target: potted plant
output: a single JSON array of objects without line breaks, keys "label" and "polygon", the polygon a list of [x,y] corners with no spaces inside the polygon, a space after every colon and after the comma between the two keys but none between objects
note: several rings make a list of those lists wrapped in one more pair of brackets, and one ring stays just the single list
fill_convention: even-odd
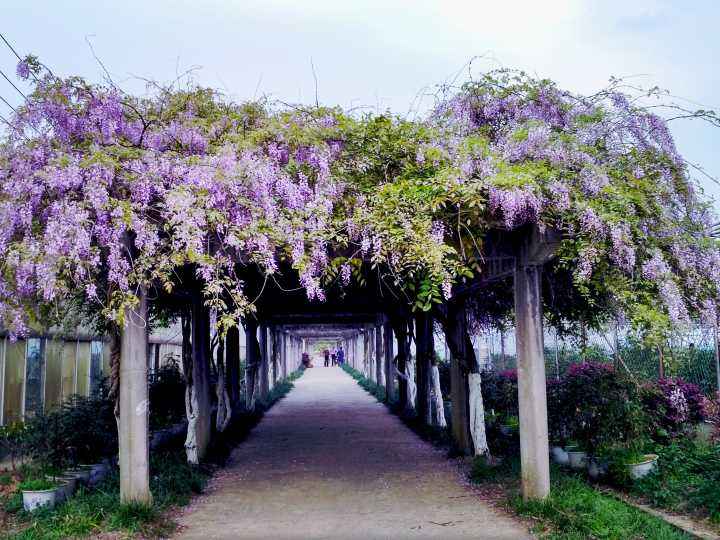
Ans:
[{"label": "potted plant", "polygon": [[633,453],[625,463],[629,476],[634,480],[643,478],[655,470],[657,466],[658,456],[657,454],[651,454]]},{"label": "potted plant", "polygon": [[583,450],[580,444],[574,441],[570,441],[565,448],[568,458],[568,464],[571,469],[578,470],[584,469],[587,465],[587,451]]},{"label": "potted plant", "polygon": [[551,456],[554,462],[559,465],[564,466],[569,466],[569,457],[568,453],[564,447],[560,445],[555,445],[551,447]]},{"label": "potted plant", "polygon": [[519,428],[519,417],[512,415],[506,418],[504,423],[500,425],[500,429],[501,433],[505,436],[510,436],[517,432]]},{"label": "potted plant", "polygon": [[58,488],[62,485],[58,482],[47,478],[37,478],[23,481],[19,487],[22,493],[23,505],[26,510],[31,512],[42,507],[54,507],[58,501]]}]

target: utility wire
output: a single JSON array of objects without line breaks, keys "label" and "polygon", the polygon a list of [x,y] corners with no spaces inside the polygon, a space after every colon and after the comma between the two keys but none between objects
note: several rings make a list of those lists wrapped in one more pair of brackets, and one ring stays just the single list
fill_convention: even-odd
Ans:
[{"label": "utility wire", "polygon": [[[0,38],[17,58],[19,61],[23,61],[23,58],[19,55],[15,49],[0,31]],[[36,82],[40,82],[39,81],[37,77],[34,72],[31,71],[31,73]]]},{"label": "utility wire", "polygon": [[17,111],[15,107],[11,104],[1,95],[0,96],[0,100],[3,102],[16,113],[17,113]]},{"label": "utility wire", "polygon": [[18,59],[18,60],[22,61],[22,59],[16,51],[8,41],[2,33],[0,33],[0,38],[8,47]]},{"label": "utility wire", "polygon": [[23,97],[27,102],[27,97],[12,81],[2,70],[0,70],[0,74],[19,94],[23,96]]}]

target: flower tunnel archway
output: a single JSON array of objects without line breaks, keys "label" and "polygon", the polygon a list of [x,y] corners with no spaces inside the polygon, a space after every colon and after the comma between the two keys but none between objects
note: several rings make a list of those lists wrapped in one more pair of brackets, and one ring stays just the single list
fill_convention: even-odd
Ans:
[{"label": "flower tunnel archway", "polygon": [[233,103],[205,88],[158,88],[145,98],[126,94],[113,85],[92,85],[77,77],[59,79],[30,56],[19,65],[18,75],[34,82],[34,91],[11,119],[0,147],[0,325],[17,336],[62,323],[69,313],[79,313],[113,338],[113,386],[118,403],[122,497],[127,500],[148,500],[145,328],[155,319],[179,315],[189,336],[189,458],[200,461],[209,436],[208,336],[211,330],[231,342],[242,324],[250,331],[290,305],[288,289],[302,288],[304,309],[339,317],[341,305],[367,306],[372,317],[381,314],[397,340],[399,370],[407,355],[408,320],[415,320],[419,414],[427,410],[425,344],[431,319],[441,322],[454,360],[453,382],[455,440],[463,450],[483,453],[484,429],[478,367],[467,338],[471,329],[515,319],[518,333],[521,442],[524,496],[542,499],[549,490],[542,319],[567,333],[622,316],[646,342],[658,342],[674,328],[700,318],[716,326],[720,252],[711,231],[716,219],[699,194],[690,168],[677,151],[665,121],[624,91],[620,80],[592,96],[580,96],[512,71],[492,72],[449,93],[421,120],[350,113],[330,107],[276,107],[264,102]]}]

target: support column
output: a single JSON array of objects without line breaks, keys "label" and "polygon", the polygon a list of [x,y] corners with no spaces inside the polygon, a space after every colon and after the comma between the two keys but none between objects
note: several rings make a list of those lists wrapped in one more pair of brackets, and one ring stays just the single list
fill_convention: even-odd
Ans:
[{"label": "support column", "polygon": [[245,388],[246,408],[249,411],[254,411],[255,405],[256,390],[258,386],[258,370],[260,362],[260,348],[257,335],[258,325],[255,319],[249,317],[245,322],[246,346]]},{"label": "support column", "polygon": [[271,357],[272,361],[272,371],[271,388],[275,387],[277,383],[278,377],[279,351],[279,342],[277,329],[272,326],[271,333],[272,353]]},{"label": "support column", "polygon": [[550,488],[547,407],[542,315],[541,276],[542,263],[550,258],[559,240],[547,233],[541,234],[535,229],[518,253],[514,277],[516,329],[516,342],[518,373],[518,389],[522,491],[524,499],[543,499],[549,494]]},{"label": "support column", "polygon": [[387,321],[383,326],[384,356],[384,374],[387,402],[392,403],[396,400],[393,367],[393,338],[391,325]]},{"label": "support column", "polygon": [[135,502],[149,504],[152,500],[149,485],[149,447],[148,416],[149,406],[147,362],[148,331],[147,318],[147,297],[143,288],[139,294],[139,305],[134,309],[126,309],[121,337],[119,408],[119,456],[120,478],[120,498],[123,503]]},{"label": "support column", "polygon": [[420,312],[415,315],[416,327],[416,367],[417,401],[417,413],[420,419],[427,425],[432,425],[430,397],[429,372],[434,353],[433,326],[433,317],[427,312]]},{"label": "support column", "polygon": [[281,335],[282,336],[283,346],[282,357],[283,365],[282,367],[283,379],[287,378],[289,372],[288,365],[289,367],[290,345],[291,345],[289,337],[284,331]]},{"label": "support column", "polygon": [[385,387],[383,345],[382,326],[378,325],[374,327],[375,341],[375,376],[377,385]]},{"label": "support column", "polygon": [[260,398],[264,400],[268,397],[270,389],[269,356],[267,335],[268,333],[268,329],[267,325],[260,325],[260,377],[259,384]]},{"label": "support column", "polygon": [[240,336],[238,326],[234,326],[228,330],[226,337],[226,366],[228,382],[228,390],[233,408],[237,404],[240,398]]}]

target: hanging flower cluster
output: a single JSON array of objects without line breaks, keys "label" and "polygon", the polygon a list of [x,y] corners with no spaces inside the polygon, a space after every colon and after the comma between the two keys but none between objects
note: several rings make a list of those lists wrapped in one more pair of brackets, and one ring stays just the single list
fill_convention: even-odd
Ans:
[{"label": "hanging flower cluster", "polygon": [[21,335],[35,319],[59,312],[73,298],[91,306],[105,321],[118,322],[126,307],[134,303],[139,286],[161,289],[169,293],[188,285],[179,277],[192,268],[209,304],[232,321],[250,308],[239,269],[253,265],[269,277],[287,261],[294,269],[310,300],[323,301],[329,281],[347,287],[365,263],[380,268],[419,310],[450,298],[459,282],[482,278],[488,231],[532,226],[560,230],[564,239],[558,260],[574,275],[573,287],[588,299],[603,294],[643,332],[659,334],[700,315],[714,322],[720,281],[720,249],[708,233],[714,218],[696,193],[663,119],[637,106],[615,87],[587,98],[559,90],[554,84],[507,72],[492,73],[441,101],[426,119],[412,122],[387,116],[353,116],[340,110],[315,107],[274,110],[257,103],[230,104],[208,89],[161,90],[149,98],[136,98],[111,87],[93,86],[78,78],[57,79],[30,58],[17,66],[18,75],[36,85],[34,91],[15,116],[0,149],[0,326]]}]

